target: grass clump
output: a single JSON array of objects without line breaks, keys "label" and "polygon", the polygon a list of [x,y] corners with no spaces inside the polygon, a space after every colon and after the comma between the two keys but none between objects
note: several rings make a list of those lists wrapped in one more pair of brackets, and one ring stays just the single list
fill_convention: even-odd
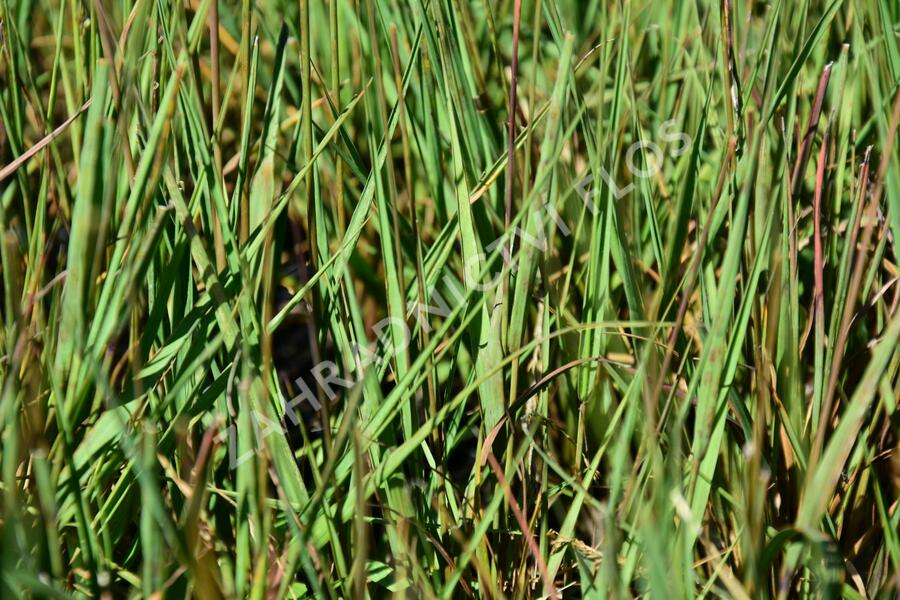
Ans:
[{"label": "grass clump", "polygon": [[0,454],[0,593],[4,597],[666,597],[896,597],[900,590],[900,149],[900,9],[889,0],[651,2],[357,0],[281,2],[0,0]]}]

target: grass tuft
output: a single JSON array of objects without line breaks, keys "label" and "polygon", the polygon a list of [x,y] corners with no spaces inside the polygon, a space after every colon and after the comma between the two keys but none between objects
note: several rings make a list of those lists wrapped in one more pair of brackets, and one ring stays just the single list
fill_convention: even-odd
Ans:
[{"label": "grass tuft", "polygon": [[0,0],[0,597],[414,598],[799,597],[896,598],[900,589],[900,8],[889,0],[601,2],[566,0],[341,0],[281,2],[199,0]]}]

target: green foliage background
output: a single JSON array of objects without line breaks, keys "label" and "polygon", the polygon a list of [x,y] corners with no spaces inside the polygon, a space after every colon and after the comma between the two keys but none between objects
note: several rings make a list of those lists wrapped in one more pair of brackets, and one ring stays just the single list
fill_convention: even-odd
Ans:
[{"label": "green foliage background", "polygon": [[576,0],[301,0],[297,3],[226,0],[0,0],[0,349],[0,596],[7,597],[630,597],[809,597],[895,598],[900,591],[900,269],[900,91],[900,5],[889,0],[733,0],[580,2]]}]

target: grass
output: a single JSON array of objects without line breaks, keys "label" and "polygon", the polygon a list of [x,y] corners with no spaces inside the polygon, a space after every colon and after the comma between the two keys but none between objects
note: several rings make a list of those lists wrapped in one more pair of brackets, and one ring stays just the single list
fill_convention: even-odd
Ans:
[{"label": "grass", "polygon": [[900,585],[900,7],[889,0],[626,2],[584,3],[571,0],[335,0],[297,3],[205,0],[0,0],[0,292],[0,596],[5,597],[573,597],[896,598]]}]

